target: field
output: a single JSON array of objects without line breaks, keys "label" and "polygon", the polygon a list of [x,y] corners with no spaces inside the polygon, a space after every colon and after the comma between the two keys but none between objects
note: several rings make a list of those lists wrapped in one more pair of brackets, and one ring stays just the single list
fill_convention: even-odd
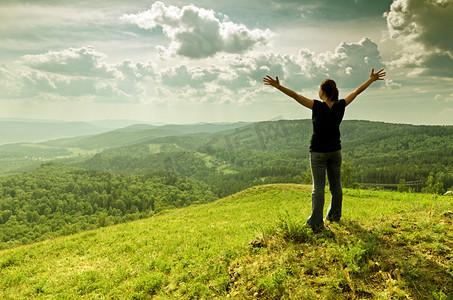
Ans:
[{"label": "field", "polygon": [[310,186],[287,184],[254,187],[211,203],[164,211],[150,218],[4,250],[0,252],[0,299],[253,299],[450,299],[453,295],[453,218],[452,211],[453,197],[426,194],[344,189],[344,215],[340,224],[327,224],[325,232],[315,233],[303,225],[311,210]]}]

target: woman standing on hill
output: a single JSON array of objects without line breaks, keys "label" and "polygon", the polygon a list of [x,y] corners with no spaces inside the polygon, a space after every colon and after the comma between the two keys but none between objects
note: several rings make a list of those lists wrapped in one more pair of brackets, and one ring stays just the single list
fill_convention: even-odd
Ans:
[{"label": "woman standing on hill", "polygon": [[279,84],[278,76],[274,79],[267,75],[263,80],[265,85],[273,86],[285,94],[293,98],[302,105],[312,110],[313,133],[310,143],[310,162],[312,173],[313,182],[312,201],[312,213],[306,223],[311,226],[313,230],[318,230],[324,228],[323,217],[325,178],[327,174],[331,196],[331,201],[327,213],[326,220],[333,222],[337,222],[341,219],[342,204],[341,169],[342,159],[340,135],[339,127],[344,115],[345,107],[351,103],[354,99],[376,80],[382,80],[386,74],[382,69],[375,73],[373,68],[369,79],[361,85],[353,92],[343,99],[338,99],[339,93],[334,80],[326,79],[321,83],[319,91],[319,96],[322,101],[309,99]]}]

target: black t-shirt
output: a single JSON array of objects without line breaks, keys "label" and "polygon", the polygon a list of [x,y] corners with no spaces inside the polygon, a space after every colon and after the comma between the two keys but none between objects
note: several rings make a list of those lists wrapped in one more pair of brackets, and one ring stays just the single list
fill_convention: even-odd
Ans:
[{"label": "black t-shirt", "polygon": [[310,151],[317,152],[333,152],[341,149],[340,132],[339,126],[343,118],[346,104],[346,100],[342,99],[333,104],[331,108],[325,103],[318,100],[315,100],[313,104],[312,112],[313,134],[310,143]]}]

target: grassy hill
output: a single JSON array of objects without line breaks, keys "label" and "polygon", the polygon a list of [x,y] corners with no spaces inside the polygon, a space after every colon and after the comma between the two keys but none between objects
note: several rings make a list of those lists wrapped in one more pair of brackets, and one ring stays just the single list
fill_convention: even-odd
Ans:
[{"label": "grassy hill", "polygon": [[251,188],[212,203],[163,212],[151,218],[45,241],[0,252],[0,299],[151,299],[248,299],[253,298],[276,299],[450,299],[453,295],[453,216],[451,212],[453,198],[444,196],[344,189],[344,218],[340,224],[328,224],[325,232],[315,234],[302,225],[311,211],[310,187],[301,185],[267,185]]}]

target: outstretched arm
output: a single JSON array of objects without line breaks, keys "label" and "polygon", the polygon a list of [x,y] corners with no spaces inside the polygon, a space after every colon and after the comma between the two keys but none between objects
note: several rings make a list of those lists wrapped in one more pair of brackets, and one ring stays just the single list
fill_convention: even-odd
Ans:
[{"label": "outstretched arm", "polygon": [[310,109],[314,108],[313,107],[314,100],[310,99],[307,98],[299,94],[298,94],[292,90],[280,85],[278,77],[278,75],[275,80],[268,75],[266,75],[263,79],[265,85],[269,85],[274,87],[276,88],[285,94],[296,100],[297,102],[306,107]]},{"label": "outstretched arm", "polygon": [[353,92],[346,97],[344,98],[346,102],[346,106],[350,104],[354,99],[376,80],[383,80],[383,78],[386,74],[387,73],[383,72],[384,69],[379,70],[377,73],[374,73],[374,69],[372,69],[370,76],[370,78]]}]

